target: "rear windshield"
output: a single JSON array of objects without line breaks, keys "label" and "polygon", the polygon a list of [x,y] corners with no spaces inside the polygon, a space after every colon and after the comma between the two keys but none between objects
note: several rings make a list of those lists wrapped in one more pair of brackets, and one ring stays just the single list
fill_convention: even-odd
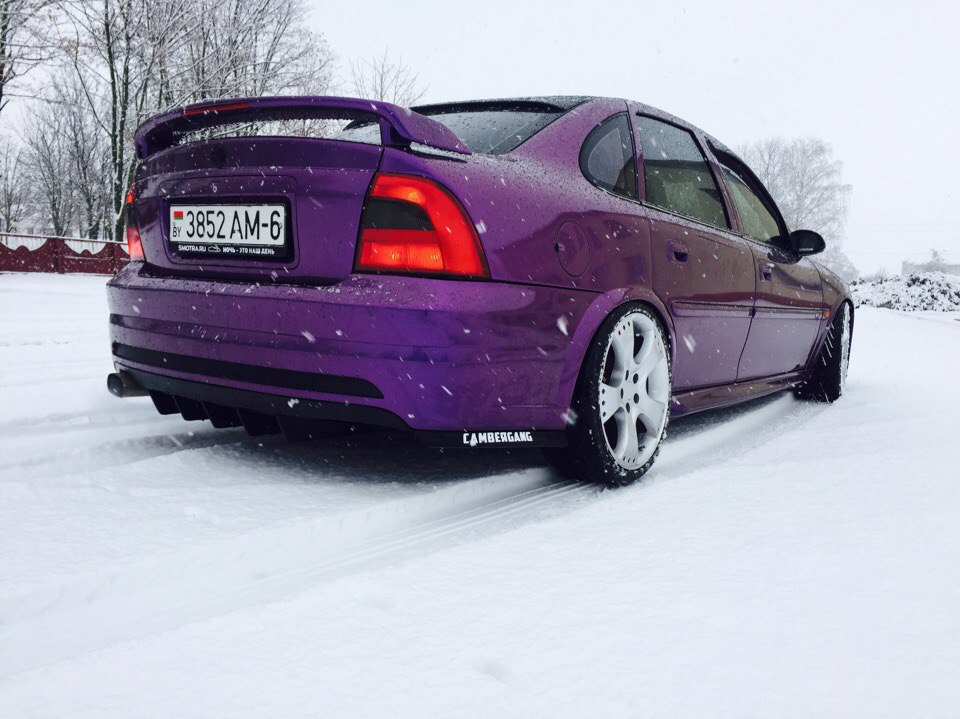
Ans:
[{"label": "rear windshield", "polygon": [[[218,139],[267,137],[272,138],[328,138],[341,139],[372,144],[380,144],[379,126],[374,119],[341,119],[318,117],[312,117],[305,111],[302,117],[291,117],[239,122],[230,122],[176,134],[174,143],[179,145]],[[346,127],[367,128],[362,135],[341,138]]]},{"label": "rear windshield", "polygon": [[519,109],[480,109],[476,110],[462,109],[451,110],[426,108],[418,111],[447,126],[473,153],[492,154],[504,154],[514,149],[560,116],[561,112],[548,112]]},{"label": "rear windshield", "polygon": [[[445,125],[474,153],[498,155],[506,153],[514,149],[560,116],[563,112],[533,110],[525,108],[509,109],[482,107],[474,109],[462,106],[420,108],[414,110]],[[334,139],[375,143],[379,141],[379,125],[356,122],[334,135]]]}]

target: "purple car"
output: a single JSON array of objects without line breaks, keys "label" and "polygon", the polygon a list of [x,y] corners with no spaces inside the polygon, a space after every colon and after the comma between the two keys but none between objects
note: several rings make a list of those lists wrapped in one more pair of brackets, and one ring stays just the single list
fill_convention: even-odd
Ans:
[{"label": "purple car", "polygon": [[118,396],[150,394],[159,412],[296,438],[313,435],[337,423],[409,430],[430,446],[542,447],[559,468],[577,477],[610,485],[634,482],[652,465],[670,417],[726,405],[791,388],[807,398],[833,402],[842,392],[850,349],[854,307],[839,277],[807,258],[825,249],[822,237],[808,230],[788,230],[773,200],[751,170],[720,142],[674,116],[632,101],[587,97],[545,97],[438,104],[407,109],[384,103],[333,97],[274,97],[206,103],[164,113],[145,122],[135,134],[139,165],[126,207],[131,264],[109,283],[110,329],[115,367],[107,385]]}]

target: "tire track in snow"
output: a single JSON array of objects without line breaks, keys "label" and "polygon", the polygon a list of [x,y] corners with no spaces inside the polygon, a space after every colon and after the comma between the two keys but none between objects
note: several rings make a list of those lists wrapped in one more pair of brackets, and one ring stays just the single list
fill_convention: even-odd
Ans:
[{"label": "tire track in snow", "polygon": [[113,408],[83,409],[71,412],[57,412],[11,420],[0,421],[0,434],[4,437],[46,434],[68,431],[102,429],[128,422],[141,423],[156,423],[157,415],[145,413],[144,404],[135,404],[124,408]]},{"label": "tire track in snow", "polygon": [[542,470],[527,470],[512,476],[474,481],[411,500],[398,500],[349,516],[302,523],[284,528],[253,532],[229,542],[197,552],[181,553],[141,566],[73,582],[0,601],[0,677],[248,606],[282,599],[317,583],[500,531],[534,520],[599,492],[592,486],[555,480]]},{"label": "tire track in snow", "polygon": [[823,411],[824,405],[799,400],[787,391],[731,407],[693,415],[679,420],[668,428],[667,438],[655,465],[643,482],[672,480],[721,462],[734,460],[745,450],[763,442],[766,437],[782,433],[789,428],[811,421]]},{"label": "tire track in snow", "polygon": [[[5,368],[10,372],[9,379],[0,380],[0,388],[17,388],[32,387],[48,385],[53,376],[57,382],[77,382],[89,379],[89,372],[67,371],[53,367],[45,367],[41,369],[25,370],[19,371],[14,368]],[[76,365],[64,363],[60,366],[71,370],[76,369]],[[93,365],[104,365],[100,361],[89,363]],[[105,376],[109,371],[109,366],[104,371]]]},{"label": "tire track in snow", "polygon": [[138,462],[147,461],[179,452],[206,449],[245,442],[252,440],[242,429],[217,431],[172,433],[103,442],[64,451],[48,452],[25,459],[20,459],[9,462],[0,462],[0,473],[16,474],[17,480],[57,477],[120,467]]},{"label": "tire track in snow", "polygon": [[[528,469],[461,483],[420,496],[387,501],[360,512],[299,522],[279,528],[262,528],[216,544],[177,552],[154,560],[0,600],[0,677],[249,606],[283,599],[325,581],[494,534],[570,510],[601,493],[592,486],[560,480],[546,469]],[[767,432],[777,433],[817,416],[818,408],[781,396],[678,421],[653,472],[634,490],[641,491],[645,483],[674,481],[711,464],[734,460]]]}]

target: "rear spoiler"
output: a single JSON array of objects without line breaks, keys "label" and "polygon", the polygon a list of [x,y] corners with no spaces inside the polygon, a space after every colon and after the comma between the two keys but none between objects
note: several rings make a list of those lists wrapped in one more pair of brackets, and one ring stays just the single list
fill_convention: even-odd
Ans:
[{"label": "rear spoiler", "polygon": [[455,134],[443,124],[406,108],[387,103],[352,98],[313,96],[278,96],[243,99],[211,101],[175,109],[148,119],[136,130],[135,143],[137,158],[142,159],[175,145],[183,135],[206,128],[236,123],[290,119],[326,119],[377,122],[380,126],[382,144],[390,146],[406,147],[414,143],[436,149],[467,155],[472,153]]}]

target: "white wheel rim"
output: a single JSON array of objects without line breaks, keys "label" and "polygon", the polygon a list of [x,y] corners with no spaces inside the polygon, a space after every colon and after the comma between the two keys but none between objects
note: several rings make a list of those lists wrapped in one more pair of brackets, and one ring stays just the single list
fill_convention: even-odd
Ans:
[{"label": "white wheel rim", "polygon": [[669,361],[662,333],[653,319],[641,312],[633,312],[620,319],[608,338],[600,373],[598,407],[605,443],[612,456],[622,468],[637,469],[644,466],[653,455],[661,438],[668,414],[670,394]]}]

